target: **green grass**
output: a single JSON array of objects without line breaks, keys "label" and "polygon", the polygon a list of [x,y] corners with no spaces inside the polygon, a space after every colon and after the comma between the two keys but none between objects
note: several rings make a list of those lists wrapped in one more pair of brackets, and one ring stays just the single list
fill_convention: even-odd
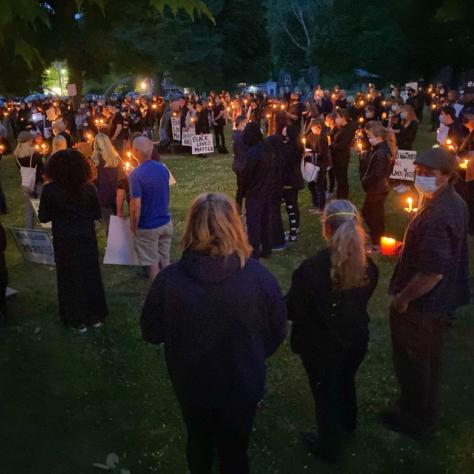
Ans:
[{"label": "green grass", "polygon": [[[115,452],[132,474],[150,473],[181,474],[186,472],[184,428],[167,375],[161,349],[144,344],[137,323],[148,285],[137,277],[136,269],[106,266],[103,270],[110,315],[103,330],[78,337],[58,322],[54,269],[23,262],[14,244],[10,239],[7,254],[11,286],[21,292],[9,302],[9,323],[0,328],[0,474],[84,474],[101,472],[91,466],[95,462],[103,462],[108,453]],[[394,267],[394,260],[378,257],[381,278],[371,305],[371,340],[368,355],[358,375],[360,426],[356,436],[348,442],[340,467],[330,468],[318,463],[305,452],[298,440],[299,433],[313,425],[313,404],[301,362],[290,352],[287,341],[269,362],[268,393],[257,417],[250,450],[252,472],[289,474],[310,472],[369,473],[474,473],[474,371],[472,361],[474,342],[473,304],[459,312],[459,318],[446,343],[443,389],[444,406],[438,429],[431,440],[416,442],[385,430],[377,422],[377,413],[397,395],[397,385],[393,373],[387,316],[390,299],[387,295],[388,282]],[[222,191],[234,194],[235,187],[230,155],[201,160],[193,157],[163,157],[179,183],[172,190],[171,205],[175,227],[173,258],[178,258],[176,247],[191,198],[203,191]],[[287,290],[292,272],[302,260],[318,251],[323,246],[318,219],[307,213],[310,204],[309,191],[300,192],[302,236],[288,251],[265,262]],[[1,163],[2,182],[7,195],[10,213],[3,218],[3,226],[22,226],[23,204],[15,162],[9,157]],[[387,231],[401,239],[407,223],[399,196],[391,195],[387,205]],[[351,169],[351,194],[359,208],[364,198],[357,179],[356,163],[354,159]],[[423,149],[434,141],[423,124],[415,147]],[[105,242],[102,228],[99,233],[102,249]]]}]

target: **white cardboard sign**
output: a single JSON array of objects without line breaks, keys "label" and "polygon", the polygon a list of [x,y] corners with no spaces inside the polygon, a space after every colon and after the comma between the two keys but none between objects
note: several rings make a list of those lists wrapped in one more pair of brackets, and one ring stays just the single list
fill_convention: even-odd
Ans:
[{"label": "white cardboard sign", "polygon": [[138,262],[137,257],[133,243],[133,239],[130,228],[130,223],[129,219],[123,219],[117,216],[111,216],[110,219],[108,237],[106,250],[103,263],[105,264],[118,265],[128,265],[137,266]]},{"label": "white cardboard sign", "polygon": [[15,228],[10,228],[9,230],[25,260],[35,263],[50,265],[55,265],[54,255],[54,251],[51,237],[48,231],[44,230]]},{"label": "white cardboard sign", "polygon": [[171,118],[172,132],[173,140],[180,141],[181,139],[181,122],[180,117],[178,117],[172,116]]},{"label": "white cardboard sign", "polygon": [[397,156],[393,170],[390,178],[400,180],[411,181],[415,181],[415,166],[414,162],[417,155],[417,151],[405,150],[398,150]]},{"label": "white cardboard sign", "polygon": [[214,151],[213,134],[204,134],[200,135],[192,135],[192,155],[198,154],[202,154],[213,153]]},{"label": "white cardboard sign", "polygon": [[192,146],[192,136],[196,134],[195,127],[183,127],[182,129],[181,138],[181,142],[183,146]]}]

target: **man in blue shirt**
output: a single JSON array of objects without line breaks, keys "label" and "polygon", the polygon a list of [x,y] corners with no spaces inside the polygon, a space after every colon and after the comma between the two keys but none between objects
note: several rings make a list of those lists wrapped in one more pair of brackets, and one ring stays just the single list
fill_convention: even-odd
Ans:
[{"label": "man in blue shirt", "polygon": [[169,171],[162,163],[151,160],[153,149],[153,142],[145,137],[138,137],[133,141],[132,152],[140,165],[130,173],[129,178],[131,198],[130,203],[130,222],[139,264],[148,267],[149,277],[153,281],[157,274],[170,263],[170,248],[173,229],[169,211]]}]

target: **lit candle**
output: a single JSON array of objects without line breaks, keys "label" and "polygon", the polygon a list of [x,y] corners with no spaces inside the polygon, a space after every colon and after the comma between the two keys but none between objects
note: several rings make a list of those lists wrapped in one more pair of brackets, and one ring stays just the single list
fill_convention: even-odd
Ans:
[{"label": "lit candle", "polygon": [[436,104],[432,104],[431,108],[433,109],[431,110],[436,110],[437,107]]},{"label": "lit candle", "polygon": [[307,141],[306,137],[303,137],[302,140],[303,145],[306,146],[306,139]]},{"label": "lit candle", "polygon": [[128,158],[131,158],[132,157],[132,153],[133,152],[129,151],[126,153]]},{"label": "lit candle", "polygon": [[359,103],[359,104],[361,107],[365,105],[365,103],[362,99]]},{"label": "lit candle", "polygon": [[464,159],[463,162],[462,161],[459,165],[459,167],[462,169],[467,169],[469,161],[468,159]]},{"label": "lit candle", "polygon": [[266,114],[266,118],[268,119],[272,116],[270,114]]},{"label": "lit candle", "polygon": [[130,171],[133,168],[131,164],[129,164],[131,163],[127,161],[126,163],[125,161],[125,169],[126,171]]},{"label": "lit candle", "polygon": [[153,104],[152,107],[153,109],[157,109],[158,105],[157,107],[157,104]]},{"label": "lit candle", "polygon": [[285,106],[283,103],[280,107],[281,110],[285,110]]},{"label": "lit candle", "polygon": [[408,207],[404,208],[405,212],[409,213],[415,213],[419,210],[418,209],[413,207],[413,199],[412,197],[408,197],[406,200]]},{"label": "lit candle", "polygon": [[5,151],[5,145],[1,144],[3,145],[0,145],[0,154],[3,154]]},{"label": "lit candle", "polygon": [[381,117],[382,117],[383,120],[387,119],[387,113],[385,112],[383,112]]},{"label": "lit candle", "polygon": [[397,251],[400,246],[399,241],[398,243],[396,239],[390,237],[382,236],[380,242],[380,250],[382,255],[388,256],[392,256],[396,255]]},{"label": "lit candle", "polygon": [[363,117],[359,117],[359,121],[358,119],[359,123],[363,123],[364,122],[364,118]]}]

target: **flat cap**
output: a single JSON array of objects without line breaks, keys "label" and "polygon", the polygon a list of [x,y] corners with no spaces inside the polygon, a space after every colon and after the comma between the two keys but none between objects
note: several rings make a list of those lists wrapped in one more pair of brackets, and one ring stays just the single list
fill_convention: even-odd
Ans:
[{"label": "flat cap", "polygon": [[428,150],[418,155],[414,162],[415,165],[422,165],[432,169],[436,169],[441,171],[445,173],[449,173],[455,170],[456,164],[456,159],[454,155],[443,148],[437,147]]}]

